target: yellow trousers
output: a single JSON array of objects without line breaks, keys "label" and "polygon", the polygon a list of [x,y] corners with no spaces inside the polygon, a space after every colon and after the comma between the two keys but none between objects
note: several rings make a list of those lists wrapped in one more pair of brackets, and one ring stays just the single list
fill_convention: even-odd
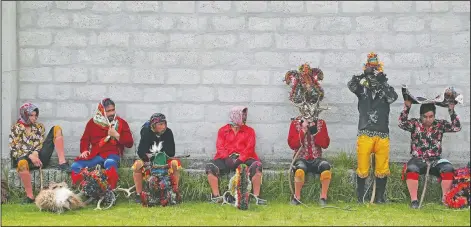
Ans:
[{"label": "yellow trousers", "polygon": [[370,167],[370,158],[371,152],[375,153],[375,176],[382,178],[390,175],[389,162],[389,151],[390,149],[389,138],[381,138],[378,136],[370,137],[366,135],[360,135],[357,140],[357,158],[358,166],[356,172],[359,177],[364,178],[368,177],[368,171]]}]

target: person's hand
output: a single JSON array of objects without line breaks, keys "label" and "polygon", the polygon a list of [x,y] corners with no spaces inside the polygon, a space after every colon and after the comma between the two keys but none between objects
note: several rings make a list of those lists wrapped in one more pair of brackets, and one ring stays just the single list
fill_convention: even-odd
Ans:
[{"label": "person's hand", "polygon": [[27,157],[30,159],[34,166],[39,167],[43,166],[42,165],[42,163],[38,156],[38,153],[36,152],[34,152]]},{"label": "person's hand", "polygon": [[405,106],[409,108],[411,107],[412,101],[410,100],[405,100],[404,103]]},{"label": "person's hand", "polygon": [[108,131],[108,135],[114,137],[114,138],[118,138],[119,137],[119,133],[116,131],[114,127],[110,127]]},{"label": "person's hand", "polygon": [[449,107],[448,105],[449,109],[449,110],[453,111],[455,106],[455,103],[449,103]]},{"label": "person's hand", "polygon": [[317,124],[314,122],[310,122],[309,124],[309,128],[308,128],[311,135],[315,135],[318,131]]},{"label": "person's hand", "polygon": [[90,152],[91,151],[86,151],[82,152],[79,156],[81,158],[87,158],[89,156]]}]

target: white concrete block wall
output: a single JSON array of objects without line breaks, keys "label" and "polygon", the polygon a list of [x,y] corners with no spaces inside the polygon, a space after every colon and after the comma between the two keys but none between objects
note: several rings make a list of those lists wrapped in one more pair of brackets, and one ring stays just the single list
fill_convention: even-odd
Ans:
[{"label": "white concrete block wall", "polygon": [[[234,105],[249,105],[248,122],[257,132],[257,151],[263,159],[291,159],[291,153],[286,143],[290,118],[295,116],[297,111],[288,101],[288,87],[282,83],[283,75],[306,61],[321,68],[325,75],[326,104],[333,108],[321,115],[328,123],[332,146],[325,152],[355,151],[358,114],[356,98],[347,88],[346,83],[354,73],[360,73],[368,52],[375,51],[383,63],[390,82],[399,94],[402,82],[408,84],[414,93],[421,92],[429,96],[437,95],[448,85],[452,85],[465,95],[465,104],[456,108],[463,122],[463,130],[456,134],[450,134],[444,137],[444,156],[458,162],[469,158],[470,132],[469,126],[470,60],[469,44],[470,16],[469,2],[339,2],[335,1],[297,2],[264,1],[254,2],[118,2],[75,2],[43,1],[39,2],[17,2],[18,52],[20,70],[18,74],[18,105],[26,101],[36,102],[41,110],[40,120],[50,127],[57,123],[63,126],[68,156],[78,155],[79,141],[86,122],[92,115],[98,101],[104,97],[111,97],[117,104],[117,112],[130,123],[137,144],[139,140],[139,127],[156,111],[167,115],[169,126],[174,131],[178,154],[189,153],[195,158],[208,159],[214,155],[217,129],[227,122],[229,109]],[[403,100],[401,96],[390,110],[391,161],[407,159],[409,150],[409,135],[396,126]],[[448,118],[446,110],[439,108],[438,117]],[[415,105],[410,116],[417,116],[419,107]],[[134,155],[134,147],[127,154]]]}]

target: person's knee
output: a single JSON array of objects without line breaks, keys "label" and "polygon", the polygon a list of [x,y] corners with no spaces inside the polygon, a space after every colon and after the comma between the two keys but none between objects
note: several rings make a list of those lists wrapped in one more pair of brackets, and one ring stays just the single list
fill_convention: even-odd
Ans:
[{"label": "person's knee", "polygon": [[134,173],[141,173],[141,170],[144,164],[142,160],[136,160],[132,166],[131,168]]},{"label": "person's knee", "polygon": [[319,166],[320,178],[321,182],[323,180],[330,180],[331,178],[331,165],[325,160],[321,162]]},{"label": "person's knee", "polygon": [[53,134],[54,136],[53,135],[54,138],[61,137],[62,135],[62,129],[59,125],[55,125],[54,127],[53,125]]},{"label": "person's knee", "polygon": [[29,164],[27,160],[23,159],[19,161],[17,167],[17,172],[22,172],[29,171]]},{"label": "person's knee", "polygon": [[207,163],[205,167],[205,171],[207,175],[211,174],[215,176],[219,176],[220,172],[219,168],[213,163],[211,162],[212,163]]},{"label": "person's knee", "polygon": [[117,161],[113,159],[106,159],[104,163],[104,167],[105,169],[109,169],[109,168],[113,167],[117,168]]},{"label": "person's knee", "polygon": [[176,159],[172,160],[171,160],[169,164],[170,168],[170,169],[169,173],[172,174],[179,173],[177,172],[181,169],[181,165],[179,161],[180,160],[174,160]]},{"label": "person's knee", "polygon": [[413,163],[409,163],[408,162],[406,171],[408,172],[412,172],[419,173],[420,171],[419,165],[418,167],[417,165]]},{"label": "person's knee", "polygon": [[294,177],[294,181],[297,182],[304,182],[305,180],[305,172],[306,172],[305,170],[300,168],[301,169],[297,169],[295,172]]},{"label": "person's knee", "polygon": [[411,161],[409,161],[408,165],[407,163],[406,174],[406,180],[418,180],[420,175],[420,173],[419,175],[420,170],[419,166],[414,163]]},{"label": "person's knee", "polygon": [[261,162],[260,161],[256,161],[252,163],[249,168],[250,176],[251,177],[255,176],[256,174],[261,175],[262,173],[263,167]]},{"label": "person's knee", "polygon": [[71,168],[74,173],[79,173],[82,168],[82,164],[81,166],[78,162],[74,162],[71,164]]},{"label": "person's knee", "polygon": [[454,169],[452,164],[450,163],[445,163],[440,166],[440,176],[442,180],[453,180],[454,178]]},{"label": "person's knee", "polygon": [[330,163],[324,160],[319,164],[318,171],[321,172],[331,170],[331,166]]}]

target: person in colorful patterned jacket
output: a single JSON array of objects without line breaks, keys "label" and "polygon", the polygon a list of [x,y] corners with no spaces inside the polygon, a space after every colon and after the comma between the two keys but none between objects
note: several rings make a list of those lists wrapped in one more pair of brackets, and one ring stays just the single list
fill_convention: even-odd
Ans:
[{"label": "person in colorful patterned jacket", "polygon": [[134,182],[136,186],[136,197],[135,199],[136,203],[141,203],[141,193],[143,189],[143,184],[144,174],[148,178],[149,173],[145,172],[143,168],[145,164],[149,164],[151,155],[150,150],[153,145],[158,144],[162,141],[162,151],[170,158],[166,161],[170,165],[169,172],[168,170],[171,180],[173,192],[176,192],[176,201],[181,202],[181,196],[178,190],[178,186],[180,175],[181,163],[179,159],[171,158],[175,156],[175,145],[174,136],[172,130],[167,127],[167,123],[166,116],[161,113],[154,113],[151,117],[141,128],[140,134],[141,136],[137,152],[140,159],[135,161],[132,167]]},{"label": "person in colorful patterned jacket", "polygon": [[14,167],[17,171],[24,186],[26,194],[25,203],[30,203],[34,202],[34,198],[30,170],[34,169],[47,167],[50,161],[53,151],[56,150],[59,161],[59,169],[70,173],[70,167],[65,159],[64,148],[64,143],[61,126],[52,126],[46,137],[45,134],[45,128],[43,124],[37,121],[39,116],[39,108],[35,105],[31,103],[25,103],[20,108],[19,118],[16,123],[12,125],[9,137],[9,146]]},{"label": "person in colorful patterned jacket", "polygon": [[410,152],[412,157],[408,162],[406,166],[406,182],[411,198],[411,207],[416,209],[420,206],[417,199],[418,179],[420,174],[425,174],[427,169],[427,162],[431,164],[429,173],[441,178],[441,184],[443,196],[442,201],[444,200],[445,195],[450,189],[452,185],[454,174],[454,169],[452,164],[447,160],[441,158],[442,150],[442,139],[444,133],[457,132],[461,131],[461,126],[459,118],[454,109],[455,104],[449,104],[448,111],[450,115],[451,121],[435,119],[436,107],[434,104],[422,104],[420,107],[420,119],[414,118],[408,120],[408,116],[411,106],[411,101],[405,99],[404,108],[399,117],[399,128],[411,133],[411,150]]},{"label": "person in colorful patterned jacket", "polygon": [[98,165],[103,165],[106,170],[107,179],[112,189],[116,188],[119,177],[117,172],[119,160],[124,151],[124,147],[131,148],[133,145],[133,138],[128,123],[123,119],[116,115],[115,104],[111,99],[105,98],[99,103],[96,111],[94,117],[88,121],[80,142],[80,154],[75,160],[71,167],[72,171],[71,175],[72,183],[75,184],[82,182],[83,177],[80,173],[81,169],[86,167],[93,168]]},{"label": "person in colorful patterned jacket", "polygon": [[370,165],[370,157],[372,151],[375,155],[375,164],[376,188],[375,203],[385,203],[384,194],[388,176],[390,175],[389,162],[390,141],[389,140],[389,121],[390,105],[397,100],[398,96],[393,87],[388,84],[386,74],[383,73],[383,65],[378,61],[377,54],[371,52],[367,58],[367,62],[363,68],[364,72],[360,75],[354,75],[348,83],[348,89],[357,96],[358,100],[359,120],[357,138],[357,155],[358,167],[356,171],[357,175],[357,192],[358,202],[362,203],[364,195],[365,181],[368,176],[368,172]]},{"label": "person in colorful patterned jacket", "polygon": [[265,205],[266,201],[259,198],[262,178],[262,164],[258,156],[255,151],[256,137],[254,129],[246,125],[248,107],[236,106],[231,109],[230,118],[230,123],[225,125],[219,129],[216,145],[216,153],[212,161],[206,165],[205,169],[212,192],[211,197],[211,202],[222,202],[223,198],[220,194],[218,186],[218,178],[220,175],[229,173],[229,171],[234,171],[239,165],[243,163],[249,166],[250,176],[254,196],[257,197],[257,205]]},{"label": "person in colorful patterned jacket", "polygon": [[[324,120],[318,118],[317,122],[311,122],[300,116],[291,121],[288,137],[288,143],[291,149],[295,150],[295,152],[299,152],[297,159],[294,163],[295,194],[292,199],[291,203],[294,205],[300,205],[301,191],[304,184],[306,172],[311,172],[315,174],[320,174],[321,188],[320,198],[319,202],[321,206],[326,206],[327,194],[331,178],[331,166],[328,161],[322,158],[322,149],[328,148],[330,141],[326,124]],[[301,144],[303,144],[303,148],[301,148]]]}]

